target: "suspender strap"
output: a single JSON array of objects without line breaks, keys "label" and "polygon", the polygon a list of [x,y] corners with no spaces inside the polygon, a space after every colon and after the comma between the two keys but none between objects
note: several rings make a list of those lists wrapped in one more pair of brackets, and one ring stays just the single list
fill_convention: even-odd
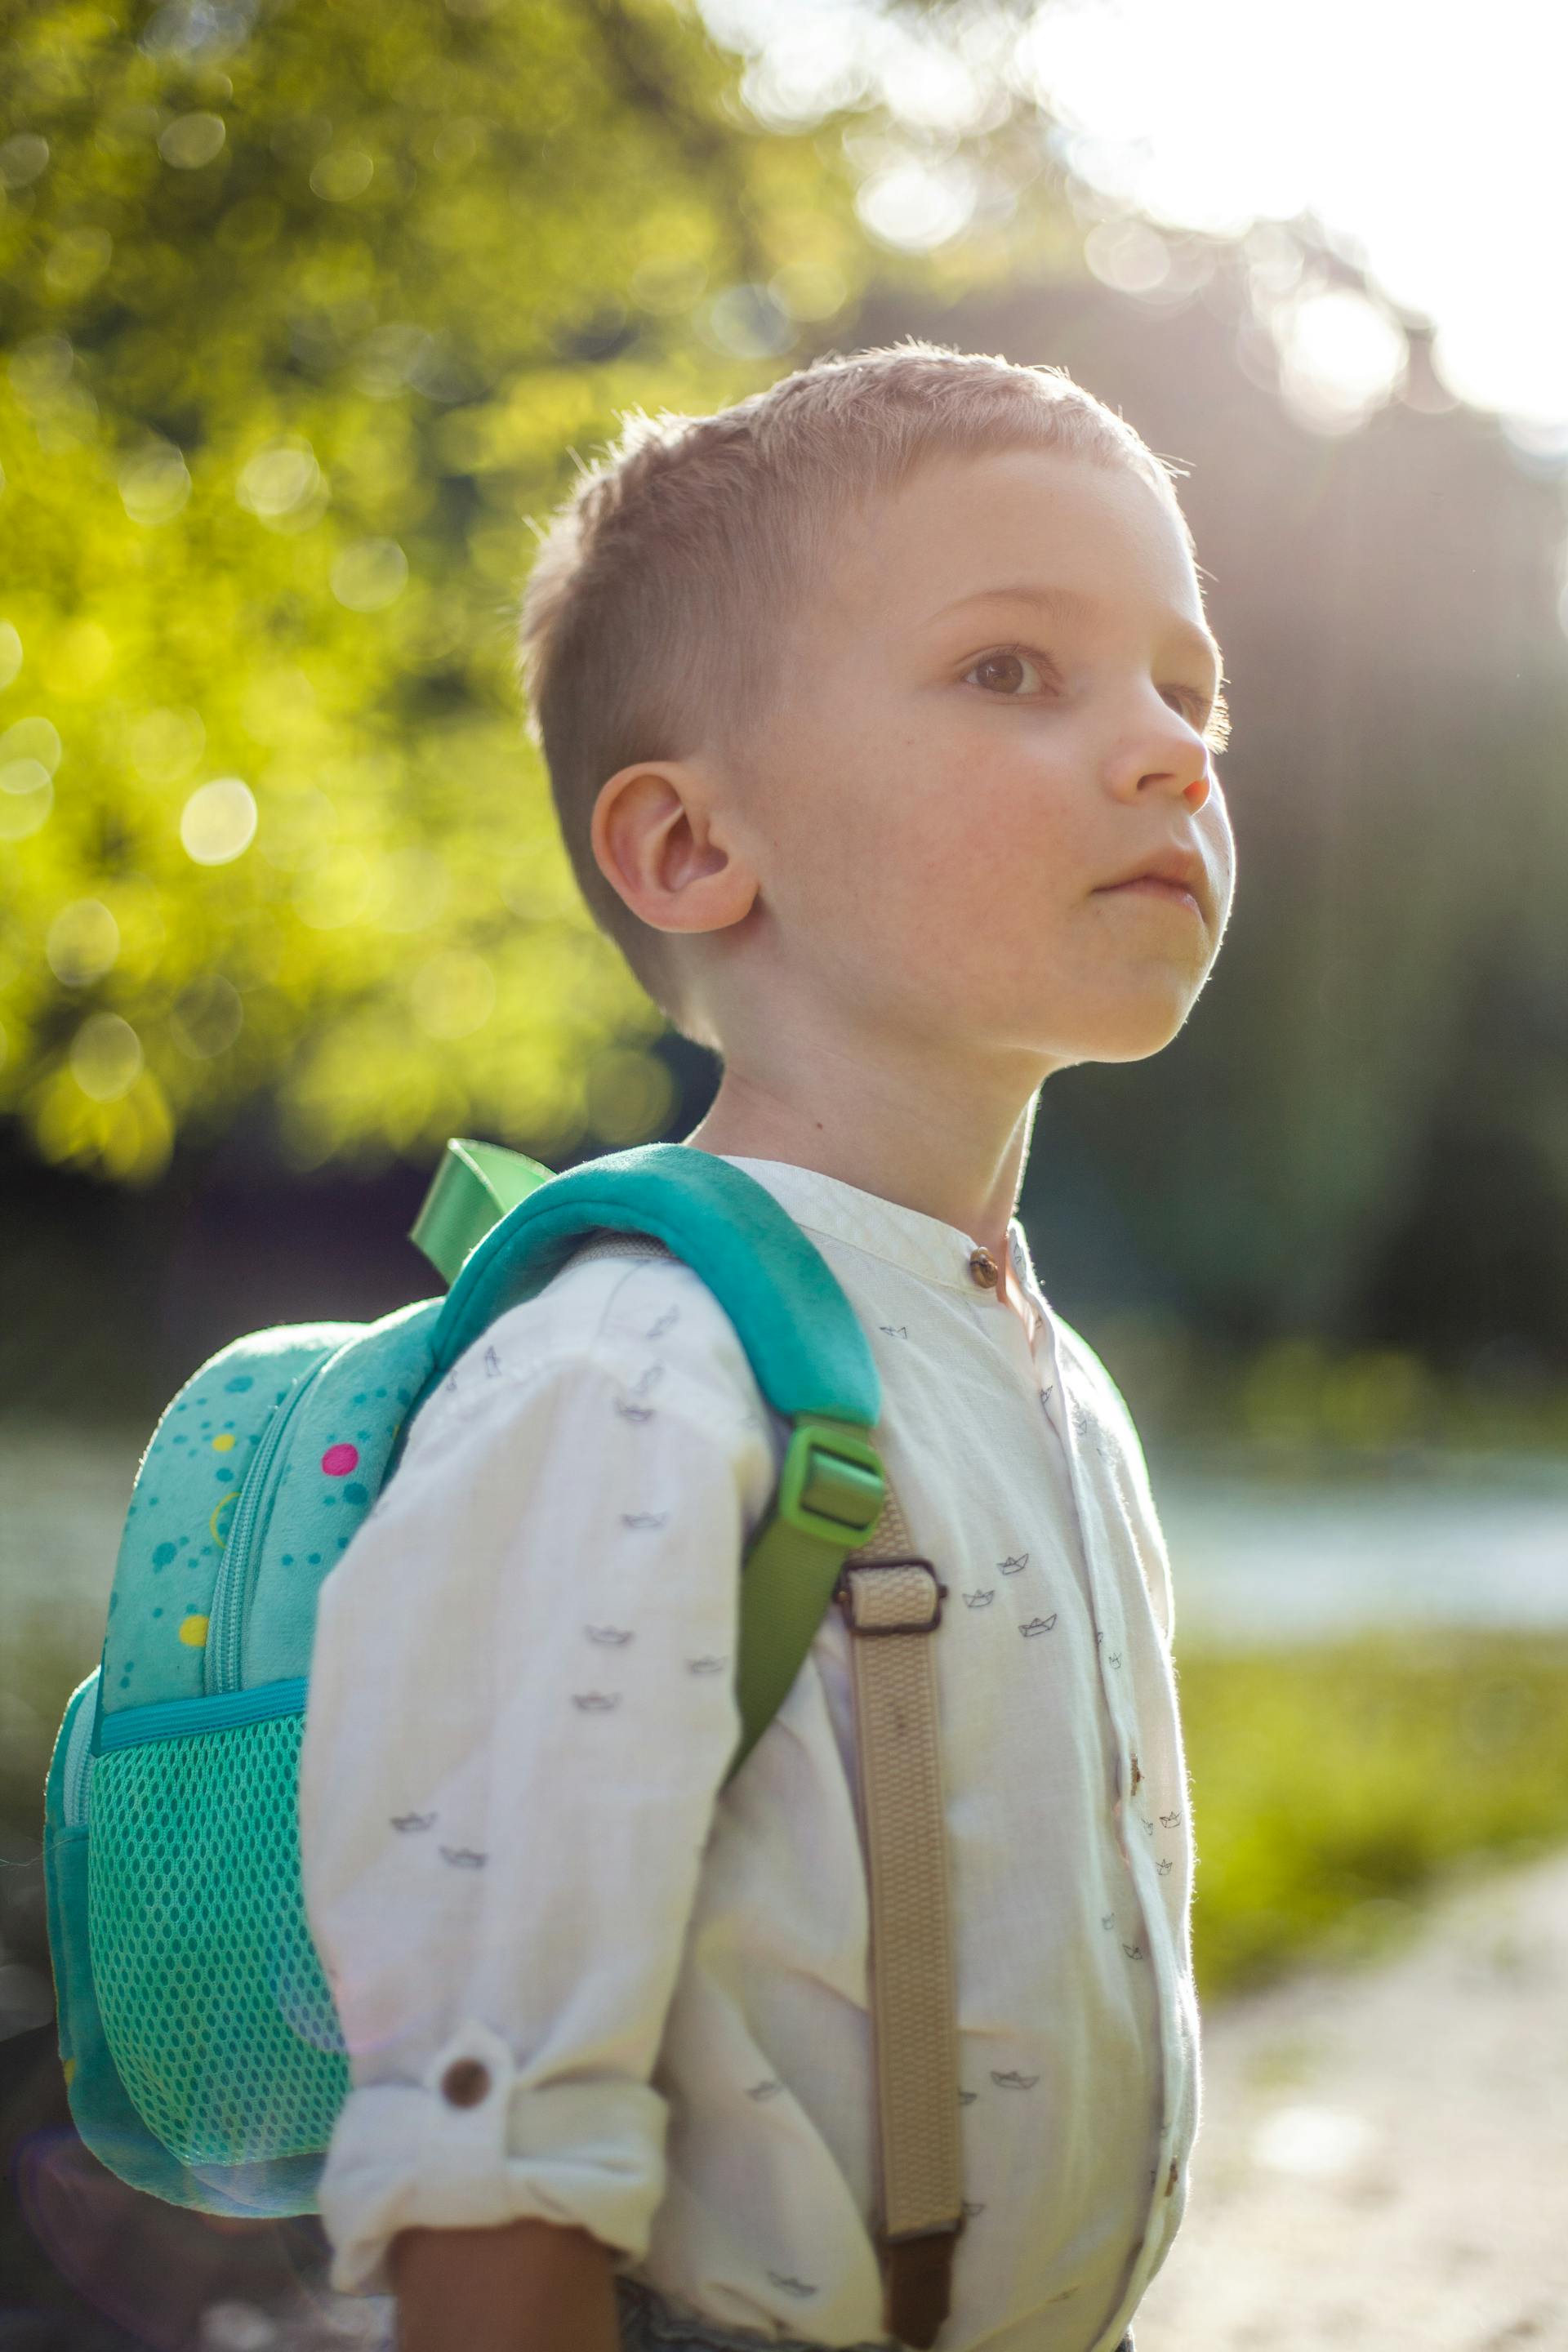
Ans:
[{"label": "suspender strap", "polygon": [[901,2345],[931,2347],[949,2310],[953,2252],[963,2223],[955,1986],[935,1672],[931,1639],[941,1621],[945,1591],[930,1561],[914,1554],[901,1507],[889,1489],[871,1540],[847,1559],[837,1594],[851,1633],[857,1741],[870,1902],[873,2034],[878,2092],[886,2326]]}]

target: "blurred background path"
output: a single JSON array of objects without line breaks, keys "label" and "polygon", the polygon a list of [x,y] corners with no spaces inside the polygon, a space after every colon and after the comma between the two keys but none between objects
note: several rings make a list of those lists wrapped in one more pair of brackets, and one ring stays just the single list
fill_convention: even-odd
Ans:
[{"label": "blurred background path", "polygon": [[1511,2346],[1568,2346],[1568,1856],[1557,1856],[1515,1873],[1482,1876],[1441,1900],[1406,1951],[1368,1970],[1314,1972],[1216,2010],[1206,2019],[1205,2115],[1184,2231],[1137,2319],[1138,2352],[1325,2352],[1346,2345],[1388,2352],[1500,2352]]}]

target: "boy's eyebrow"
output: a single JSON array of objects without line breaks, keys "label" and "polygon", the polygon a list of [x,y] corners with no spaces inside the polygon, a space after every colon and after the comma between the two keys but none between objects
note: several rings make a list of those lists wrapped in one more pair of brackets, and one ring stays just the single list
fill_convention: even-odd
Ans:
[{"label": "boy's eyebrow", "polygon": [[[1068,620],[1093,621],[1104,611],[1099,601],[1068,587],[1021,583],[970,593],[931,614],[933,621],[973,604],[1003,601],[1027,603]],[[1184,640],[1193,649],[1212,656],[1217,677],[1223,676],[1223,654],[1217,640],[1207,627],[1198,625],[1172,613],[1165,615],[1171,634]]]}]

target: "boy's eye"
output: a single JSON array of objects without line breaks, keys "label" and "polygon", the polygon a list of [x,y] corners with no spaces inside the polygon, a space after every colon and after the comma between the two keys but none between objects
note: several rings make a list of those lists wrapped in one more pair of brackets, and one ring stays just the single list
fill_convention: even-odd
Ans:
[{"label": "boy's eye", "polygon": [[1045,683],[1040,667],[1027,656],[1016,649],[1008,648],[991,653],[978,660],[965,675],[965,682],[973,681],[986,690],[1005,698],[1038,690]]}]

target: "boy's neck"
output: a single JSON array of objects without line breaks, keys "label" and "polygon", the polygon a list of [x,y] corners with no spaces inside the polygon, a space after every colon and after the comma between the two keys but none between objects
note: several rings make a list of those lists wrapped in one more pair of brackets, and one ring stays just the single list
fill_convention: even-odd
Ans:
[{"label": "boy's neck", "polygon": [[718,1155],[780,1160],[814,1171],[956,1227],[989,1250],[1001,1272],[1001,1296],[1022,1313],[1010,1261],[1007,1227],[1014,1213],[1037,1097],[1032,1096],[1015,1115],[994,1114],[988,1122],[978,1101],[944,1102],[927,1090],[910,1100],[895,1087],[855,1090],[855,1103],[835,1104],[832,1088],[815,1089],[809,1106],[797,1106],[773,1085],[761,1086],[727,1067],[715,1103],[684,1143]]}]

